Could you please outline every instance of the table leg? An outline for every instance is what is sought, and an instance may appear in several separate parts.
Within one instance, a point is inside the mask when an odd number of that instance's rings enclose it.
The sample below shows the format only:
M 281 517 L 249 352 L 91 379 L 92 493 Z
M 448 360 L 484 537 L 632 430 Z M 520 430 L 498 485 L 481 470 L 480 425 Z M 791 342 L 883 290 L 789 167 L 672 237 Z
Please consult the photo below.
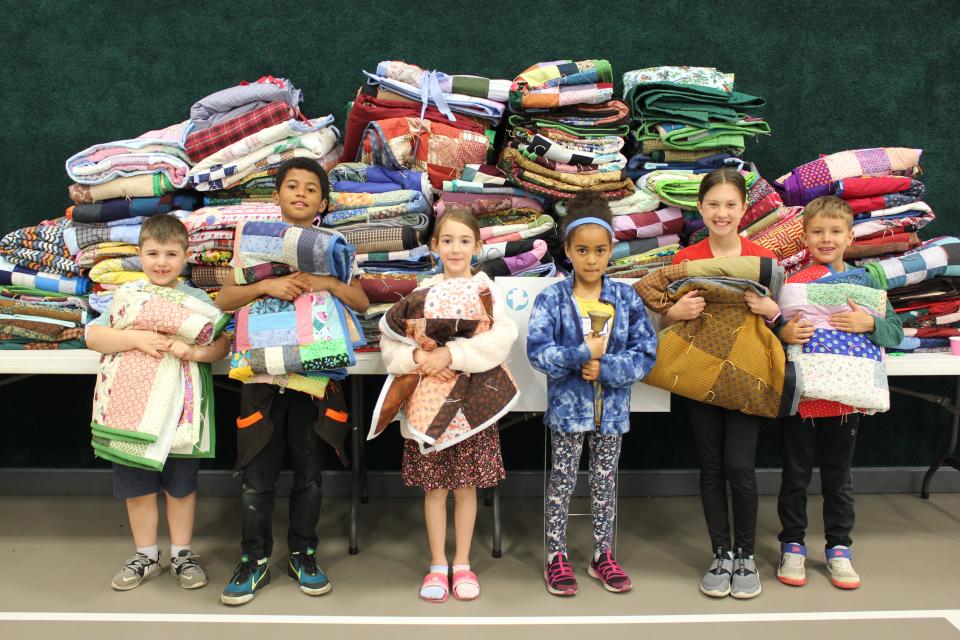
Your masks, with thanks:
M 350 395 L 351 441 L 351 498 L 349 520 L 349 543 L 348 554 L 353 555 L 358 554 L 358 523 L 361 488 L 361 469 L 362 461 L 361 456 L 362 442 L 360 429 L 362 418 L 361 402 L 363 393 L 362 388 L 362 378 L 358 376 L 349 376 L 351 391 Z
M 929 486 L 933 477 L 942 465 L 946 463 L 955 468 L 960 468 L 960 461 L 953 457 L 958 438 L 958 428 L 960 428 L 960 409 L 957 405 L 960 400 L 960 378 L 958 376 L 952 402 L 943 405 L 951 414 L 951 429 L 947 446 L 927 471 L 923 479 L 921 493 L 923 499 L 929 499 Z
M 499 559 L 502 555 L 501 536 L 502 528 L 501 509 L 499 485 L 496 485 L 492 491 L 493 521 L 493 539 L 492 556 Z

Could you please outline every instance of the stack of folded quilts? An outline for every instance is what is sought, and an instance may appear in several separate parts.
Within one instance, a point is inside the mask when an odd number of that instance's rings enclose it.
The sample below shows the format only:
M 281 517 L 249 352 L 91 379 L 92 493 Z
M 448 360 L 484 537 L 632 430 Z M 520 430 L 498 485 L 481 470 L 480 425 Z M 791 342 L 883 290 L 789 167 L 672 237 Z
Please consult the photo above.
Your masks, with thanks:
M 472 214 L 480 227 L 482 249 L 475 267 L 491 277 L 520 276 L 551 276 L 556 274 L 555 259 L 562 255 L 562 245 L 555 221 L 545 210 L 543 198 L 514 189 L 515 193 L 478 193 L 461 190 L 443 190 L 434 210 L 438 219 L 451 211 L 464 211 Z M 479 167 L 468 167 L 468 175 L 472 177 L 479 171 Z M 453 183 L 444 184 L 453 188 Z
M 514 79 L 510 92 L 510 115 L 505 143 L 498 165 L 512 182 L 523 189 L 554 201 L 568 199 L 584 191 L 598 192 L 610 201 L 619 200 L 634 192 L 634 186 L 624 173 L 628 161 L 622 152 L 629 129 L 629 107 L 613 97 L 612 68 L 607 60 L 563 61 L 534 64 Z
M 901 351 L 945 351 L 949 349 L 948 338 L 960 335 L 960 239 L 953 237 L 939 237 L 924 242 L 918 247 L 901 255 L 867 263 L 866 268 L 888 292 L 891 303 L 903 322 L 905 339 L 896 350 Z
M 382 166 L 357 163 L 341 163 L 330 172 L 331 189 L 327 211 L 321 219 L 323 226 L 335 229 L 347 242 L 355 247 L 357 266 L 361 271 L 359 279 L 372 304 L 370 310 L 358 320 L 366 341 L 365 350 L 377 349 L 379 341 L 378 321 L 383 312 L 415 286 L 418 281 L 437 271 L 426 243 L 433 212 L 432 204 L 433 194 L 427 174 L 418 171 L 394 169 Z M 400 291 L 395 287 L 400 282 Z
M 293 118 L 272 126 L 258 130 L 203 159 L 192 168 L 187 178 L 191 187 L 206 192 L 233 189 L 263 189 L 272 179 L 282 162 L 299 156 L 315 160 L 328 170 L 334 165 L 342 152 L 338 145 L 338 130 L 332 126 L 333 116 L 304 121 Z
M 88 306 L 86 297 L 53 292 L 29 287 L 6 284 L 0 287 L 0 350 L 15 349 L 59 349 L 84 348 L 83 332 Z
M 624 99 L 630 106 L 633 126 L 632 135 L 638 145 L 637 154 L 629 159 L 627 171 L 641 189 L 655 195 L 667 205 L 678 206 L 689 213 L 681 237 L 681 244 L 688 245 L 702 240 L 707 234 L 701 219 L 695 214 L 698 188 L 703 175 L 721 167 L 734 166 L 747 178 L 751 206 L 741 223 L 741 230 L 776 207 L 769 204 L 752 207 L 768 192 L 775 193 L 752 166 L 739 159 L 744 152 L 746 137 L 770 134 L 769 124 L 753 114 L 765 104 L 764 99 L 734 91 L 734 76 L 709 67 L 662 66 L 630 71 L 624 74 Z
M 892 148 L 875 148 L 846 151 L 830 154 L 800 166 L 773 183 L 787 205 L 802 206 L 819 196 L 832 195 L 847 200 L 854 212 L 854 240 L 845 253 L 845 259 L 859 266 L 889 257 L 895 257 L 921 245 L 917 232 L 934 219 L 934 213 L 922 199 L 925 192 L 923 184 L 913 176 L 919 175 L 920 149 Z M 791 223 L 782 222 L 785 207 L 772 212 L 781 219 L 762 232 L 768 237 L 798 237 L 802 228 L 800 217 Z M 791 272 L 808 264 L 811 258 L 804 248 L 797 246 L 794 255 L 783 255 L 778 251 L 782 264 Z M 757 222 L 765 222 L 770 216 Z
M 343 160 L 383 166 L 393 169 L 410 169 L 427 174 L 432 185 L 439 190 L 444 180 L 458 179 L 466 164 L 486 162 L 491 150 L 496 128 L 504 114 L 510 81 L 430 71 L 401 61 L 382 61 L 374 73 L 364 72 L 368 79 L 367 85 L 361 89 L 348 114 Z
M 147 132 L 134 139 L 122 140 L 94 145 L 70 157 L 66 162 L 67 175 L 75 182 L 68 189 L 69 197 L 77 204 L 89 204 L 117 198 L 154 197 L 185 187 L 192 162 L 185 150 L 186 137 L 194 127 L 190 120 L 160 130 Z
M 239 223 L 248 220 L 277 222 L 281 220 L 280 208 L 272 203 L 260 202 L 248 202 L 243 204 L 220 206 L 211 206 L 199 208 L 182 219 L 189 232 L 188 263 L 191 267 L 190 278 L 194 286 L 204 290 L 214 298 L 232 273 L 231 264 L 235 246 L 235 229 Z
M 766 103 L 761 98 L 734 91 L 734 75 L 710 67 L 661 66 L 629 71 L 623 75 L 624 98 L 631 108 L 634 128 L 632 133 L 638 145 L 639 156 L 631 162 L 637 168 L 648 162 L 673 164 L 690 163 L 712 164 L 743 153 L 747 136 L 768 135 L 771 129 L 766 121 L 753 114 Z
M 229 121 L 249 112 L 255 111 L 272 103 L 280 102 L 295 110 L 302 101 L 302 93 L 289 79 L 264 76 L 253 82 L 242 81 L 239 85 L 220 90 L 197 101 L 190 109 L 190 119 L 197 131 L 210 129 L 221 123 Z M 204 157 L 210 153 L 203 154 L 205 141 L 196 140 L 191 145 L 191 155 Z

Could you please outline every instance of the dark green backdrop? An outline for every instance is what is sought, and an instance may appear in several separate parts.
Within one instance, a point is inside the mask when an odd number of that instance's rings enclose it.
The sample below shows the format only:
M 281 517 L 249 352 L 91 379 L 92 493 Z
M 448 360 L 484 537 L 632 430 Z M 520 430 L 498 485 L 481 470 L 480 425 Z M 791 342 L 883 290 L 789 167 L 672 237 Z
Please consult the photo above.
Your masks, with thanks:
M 381 59 L 400 59 L 449 72 L 511 78 L 535 62 L 564 58 L 608 58 L 618 79 L 625 70 L 663 64 L 705 65 L 736 73 L 738 90 L 766 97 L 773 135 L 750 145 L 746 155 L 771 179 L 822 153 L 871 146 L 923 147 L 924 179 L 937 220 L 924 236 L 960 233 L 955 210 L 956 176 L 953 166 L 960 79 L 956 41 L 960 3 L 950 2 L 647 2 L 362 2 L 109 2 L 37 1 L 22 4 L 3 0 L 0 36 L 5 55 L 0 71 L 2 127 L 0 131 L 0 233 L 61 214 L 67 204 L 64 159 L 94 143 L 129 137 L 185 119 L 194 100 L 225 87 L 266 74 L 289 77 L 305 92 L 304 111 L 311 116 L 333 113 L 342 125 L 345 105 L 363 79 L 361 69 L 373 70 Z M 87 428 L 93 377 L 46 377 L 0 387 L 6 422 L 0 434 L 0 466 L 93 466 Z M 896 396 L 891 413 L 863 421 L 857 465 L 924 465 L 945 440 L 946 413 L 910 399 Z M 626 468 L 681 468 L 695 466 L 690 436 L 681 410 L 668 415 L 637 416 L 622 457 Z M 503 434 L 508 468 L 538 468 L 542 463 L 542 429 L 532 422 Z M 231 426 L 237 410 L 236 395 L 218 391 L 219 467 L 230 467 L 233 451 Z M 397 468 L 400 452 L 395 432 L 370 446 L 372 467 Z M 774 430 L 763 433 L 758 466 L 779 465 Z M 904 386 L 947 392 L 944 379 L 906 381 Z M 368 383 L 373 398 L 379 380 Z

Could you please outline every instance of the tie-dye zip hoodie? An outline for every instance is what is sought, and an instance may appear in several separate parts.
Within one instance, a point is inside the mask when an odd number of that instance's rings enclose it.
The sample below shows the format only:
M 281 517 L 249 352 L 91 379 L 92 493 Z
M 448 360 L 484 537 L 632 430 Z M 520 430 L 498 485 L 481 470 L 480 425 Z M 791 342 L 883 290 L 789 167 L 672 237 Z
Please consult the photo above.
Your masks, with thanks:
M 593 384 L 582 379 L 581 366 L 590 360 L 590 352 L 585 343 L 580 317 L 573 298 L 573 275 L 545 289 L 535 299 L 528 326 L 527 355 L 532 366 L 547 375 L 547 409 L 544 419 L 546 425 L 553 430 L 570 433 L 595 430 Z M 601 357 L 599 380 L 602 387 L 602 418 L 599 432 L 603 434 L 623 434 L 629 430 L 631 386 L 644 377 L 655 365 L 657 338 L 647 316 L 642 300 L 632 287 L 622 282 L 615 282 L 604 276 L 599 300 L 614 305 L 615 313 L 606 353 Z

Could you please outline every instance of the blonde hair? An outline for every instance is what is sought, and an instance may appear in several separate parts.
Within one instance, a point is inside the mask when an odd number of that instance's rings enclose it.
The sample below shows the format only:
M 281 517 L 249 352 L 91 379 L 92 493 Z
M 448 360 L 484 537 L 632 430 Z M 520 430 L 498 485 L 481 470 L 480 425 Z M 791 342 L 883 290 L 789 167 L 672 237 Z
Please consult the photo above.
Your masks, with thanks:
M 850 205 L 845 201 L 834 196 L 821 196 L 813 200 L 806 205 L 802 213 L 803 217 L 803 226 L 805 230 L 809 223 L 818 216 L 820 216 L 830 219 L 836 219 L 843 220 L 846 224 L 848 229 L 852 229 L 853 225 L 854 213 Z

